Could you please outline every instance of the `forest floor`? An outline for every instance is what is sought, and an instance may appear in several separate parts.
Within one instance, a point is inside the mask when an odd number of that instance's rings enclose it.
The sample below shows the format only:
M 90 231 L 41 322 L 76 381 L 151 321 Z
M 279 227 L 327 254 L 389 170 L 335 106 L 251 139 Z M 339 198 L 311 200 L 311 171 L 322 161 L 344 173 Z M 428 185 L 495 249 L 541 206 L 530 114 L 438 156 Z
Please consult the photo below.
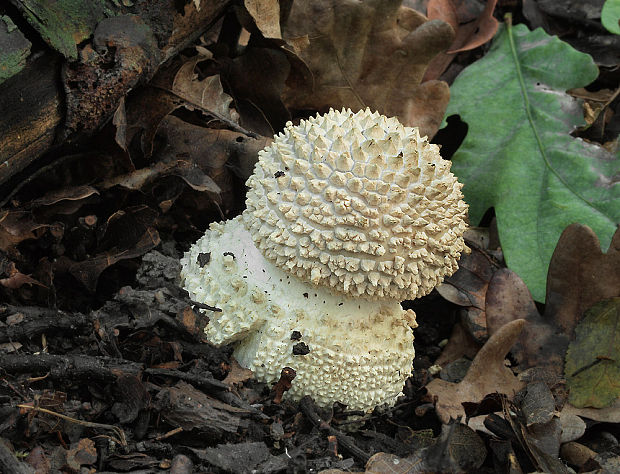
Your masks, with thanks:
M 50 153 L 45 166 L 1 196 L 0 221 L 0 471 L 25 473 L 198 472 L 267 473 L 302 472 L 620 472 L 620 299 L 620 234 L 595 232 L 580 224 L 564 225 L 551 245 L 541 284 L 505 263 L 513 253 L 501 202 L 470 204 L 472 227 L 465 236 L 472 252 L 462 257 L 459 271 L 428 296 L 401 304 L 416 313 L 414 370 L 395 406 L 368 413 L 354 412 L 339 404 L 328 410 L 318 408 L 311 398 L 289 401 L 284 384 L 261 384 L 232 358 L 233 347 L 213 347 L 204 337 L 208 317 L 181 287 L 179 260 L 212 222 L 234 217 L 244 209 L 245 181 L 251 173 L 258 153 L 284 125 L 334 107 L 366 105 L 423 130 L 449 159 L 456 157 L 476 125 L 449 112 L 465 101 L 458 95 L 469 67 L 501 49 L 503 37 L 517 41 L 527 28 L 558 36 L 565 47 L 590 55 L 599 72 L 594 82 L 570 90 L 570 99 L 586 119 L 566 137 L 590 143 L 617 159 L 605 163 L 617 170 L 620 38 L 601 26 L 601 1 L 443 1 L 367 2 L 364 7 L 323 0 L 314 3 L 313 17 L 296 2 L 280 2 L 281 15 L 268 8 L 279 2 L 244 2 L 227 8 L 225 15 L 192 46 L 168 61 L 147 84 L 135 88 L 115 107 L 106 124 L 77 144 L 66 142 Z M 449 23 L 452 29 L 424 27 L 420 14 Z M 618 189 L 618 171 L 604 189 Z M 588 336 L 606 344 L 587 346 Z M 539 260 L 538 254 L 526 254 L 522 260 Z

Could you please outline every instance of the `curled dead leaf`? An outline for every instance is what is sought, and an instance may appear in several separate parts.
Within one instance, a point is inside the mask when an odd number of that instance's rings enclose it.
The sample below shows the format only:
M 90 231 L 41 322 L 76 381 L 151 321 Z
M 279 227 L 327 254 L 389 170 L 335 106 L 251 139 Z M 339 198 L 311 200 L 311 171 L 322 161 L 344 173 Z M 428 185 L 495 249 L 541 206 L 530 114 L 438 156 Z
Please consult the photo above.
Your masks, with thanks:
M 449 51 L 438 54 L 430 63 L 423 80 L 429 80 L 438 79 L 451 63 L 457 53 L 474 49 L 490 41 L 498 30 L 499 23 L 492 15 L 498 0 L 487 0 L 484 10 L 477 14 L 465 8 L 463 4 L 468 2 L 460 2 L 453 0 L 430 0 L 427 9 L 429 19 L 439 19 L 450 23 L 455 32 L 455 37 Z
M 0 285 L 10 289 L 17 289 L 26 284 L 31 285 L 37 285 L 43 287 L 47 287 L 37 280 L 33 278 L 28 275 L 22 273 L 18 270 L 13 262 L 10 262 L 10 266 L 6 272 L 9 276 L 0 279 Z
M 200 62 L 206 59 L 203 55 L 198 55 L 182 65 L 177 72 L 174 79 L 171 90 L 177 95 L 185 101 L 185 107 L 191 110 L 197 109 L 212 115 L 225 122 L 230 122 L 237 123 L 239 118 L 238 112 L 231 108 L 232 97 L 225 93 L 222 86 L 219 75 L 210 76 L 200 79 L 195 71 L 196 65 Z
M 469 34 L 466 40 L 464 40 L 465 44 L 454 49 L 451 48 L 448 52 L 450 54 L 471 50 L 476 48 L 488 42 L 493 38 L 499 27 L 499 22 L 493 16 L 493 12 L 497 3 L 497 0 L 488 0 L 483 11 L 471 27 L 466 30 Z
M 76 262 L 65 256 L 60 257 L 55 263 L 55 268 L 59 271 L 65 271 L 70 273 L 79 281 L 91 292 L 95 292 L 97 287 L 97 283 L 102 272 L 112 265 L 122 260 L 133 258 L 140 256 L 157 246 L 160 242 L 159 233 L 153 228 L 149 228 L 133 248 L 123 250 L 111 249 L 107 252 L 97 255 L 87 260 Z

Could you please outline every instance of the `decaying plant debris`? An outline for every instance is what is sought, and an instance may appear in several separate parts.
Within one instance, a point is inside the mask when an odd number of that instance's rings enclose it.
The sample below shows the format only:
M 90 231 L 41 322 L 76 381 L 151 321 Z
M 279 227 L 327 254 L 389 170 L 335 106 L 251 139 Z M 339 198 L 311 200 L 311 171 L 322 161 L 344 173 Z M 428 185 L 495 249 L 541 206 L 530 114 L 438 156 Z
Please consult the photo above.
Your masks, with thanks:
M 297 374 L 284 366 L 276 384 L 259 383 L 231 357 L 234 347 L 209 345 L 204 330 L 216 308 L 191 300 L 180 284 L 180 258 L 212 222 L 234 218 L 244 210 L 245 184 L 261 151 L 285 125 L 334 108 L 372 109 L 422 129 L 448 160 L 463 143 L 470 156 L 488 157 L 464 140 L 474 118 L 452 115 L 441 129 L 454 79 L 476 60 L 510 47 L 488 42 L 529 34 L 523 23 L 543 38 L 558 34 L 569 59 L 588 61 L 588 72 L 599 71 L 594 83 L 572 91 L 524 80 L 525 89 L 549 94 L 569 105 L 574 123 L 586 117 L 578 130 L 561 132 L 562 143 L 579 143 L 598 157 L 598 179 L 589 203 L 617 201 L 618 84 L 613 52 L 620 41 L 600 24 L 600 2 L 409 0 L 404 2 L 323 0 L 312 2 L 267 0 L 115 2 L 108 9 L 93 1 L 88 9 L 64 11 L 71 2 L 9 1 L 0 11 L 0 61 L 0 100 L 0 242 L 0 473 L 173 472 L 520 472 L 619 471 L 620 407 L 616 374 L 620 349 L 612 336 L 605 348 L 592 342 L 603 328 L 619 328 L 620 231 L 613 235 L 613 206 L 601 207 L 607 219 L 605 232 L 569 222 L 558 241 L 539 235 L 550 254 L 545 305 L 536 303 L 502 251 L 507 215 L 483 207 L 488 195 L 475 202 L 477 221 L 464 237 L 472 252 L 462 257 L 459 271 L 426 297 L 401 304 L 417 314 L 414 369 L 394 407 L 366 413 L 338 405 L 323 410 L 308 396 L 294 403 L 286 398 Z M 483 93 L 472 98 L 486 104 L 471 117 L 489 116 L 488 133 L 475 135 L 491 141 L 506 114 L 516 118 L 519 112 L 483 102 Z M 494 178 L 486 168 L 474 176 L 485 186 Z M 457 91 L 472 90 L 480 81 L 462 79 Z M 465 102 L 461 91 L 448 110 Z M 539 58 L 545 64 L 557 59 L 551 55 Z M 567 44 L 594 57 L 586 59 Z

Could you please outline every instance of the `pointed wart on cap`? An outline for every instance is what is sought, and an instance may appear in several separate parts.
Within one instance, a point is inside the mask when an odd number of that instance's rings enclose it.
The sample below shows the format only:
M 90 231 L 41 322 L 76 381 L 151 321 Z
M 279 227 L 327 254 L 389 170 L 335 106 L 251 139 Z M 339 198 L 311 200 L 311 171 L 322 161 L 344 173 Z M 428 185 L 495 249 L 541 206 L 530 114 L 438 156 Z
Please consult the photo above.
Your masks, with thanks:
M 460 254 L 467 249 L 462 236 L 467 226 L 467 206 L 463 200 L 461 185 L 450 171 L 451 162 L 441 159 L 438 147 L 420 136 L 417 128 L 405 127 L 395 118 L 388 118 L 368 109 L 354 113 L 348 108 L 303 120 L 296 126 L 289 122 L 283 133 L 277 136 L 272 144 L 260 152 L 253 176 L 248 181 L 247 209 L 244 213 L 244 221 L 259 248 L 265 249 L 265 255 L 297 277 L 337 292 L 369 298 L 413 299 L 425 295 L 455 271 Z M 279 236 L 286 228 L 297 238 L 311 236 L 309 247 L 289 249 Z M 380 275 L 364 272 L 358 264 L 365 260 L 376 260 Z M 337 262 L 342 252 L 359 263 L 343 270 Z M 288 190 L 295 191 L 291 201 L 297 212 L 281 212 L 280 203 L 289 201 Z M 328 257 L 318 261 L 308 256 L 313 248 L 328 252 Z M 283 149 L 295 149 L 294 167 L 286 165 L 292 158 L 281 153 Z M 267 222 L 264 210 L 274 210 L 277 218 Z M 282 171 L 287 179 L 275 178 L 273 174 Z M 426 269 L 418 278 L 417 268 Z M 415 263 L 416 273 L 408 271 Z

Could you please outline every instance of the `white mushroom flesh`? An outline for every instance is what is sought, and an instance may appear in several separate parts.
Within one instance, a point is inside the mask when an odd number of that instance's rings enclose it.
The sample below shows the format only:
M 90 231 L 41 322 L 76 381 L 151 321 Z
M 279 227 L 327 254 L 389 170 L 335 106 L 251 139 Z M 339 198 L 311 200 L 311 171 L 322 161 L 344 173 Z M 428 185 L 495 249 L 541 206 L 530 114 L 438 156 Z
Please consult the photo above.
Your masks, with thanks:
M 368 411 L 379 405 L 393 405 L 400 394 L 406 378 L 410 375 L 414 356 L 412 327 L 416 326 L 414 312 L 403 310 L 397 300 L 375 301 L 335 294 L 328 289 L 299 280 L 267 260 L 255 246 L 251 235 L 238 217 L 222 224 L 215 223 L 182 259 L 182 276 L 191 298 L 219 308 L 222 312 L 209 312 L 210 321 L 205 330 L 209 340 L 218 345 L 239 341 L 234 354 L 241 365 L 251 369 L 258 381 L 277 382 L 283 367 L 291 367 L 298 373 L 286 395 L 294 400 L 310 394 L 320 406 L 330 406 L 334 402 L 343 403 L 351 409 Z

